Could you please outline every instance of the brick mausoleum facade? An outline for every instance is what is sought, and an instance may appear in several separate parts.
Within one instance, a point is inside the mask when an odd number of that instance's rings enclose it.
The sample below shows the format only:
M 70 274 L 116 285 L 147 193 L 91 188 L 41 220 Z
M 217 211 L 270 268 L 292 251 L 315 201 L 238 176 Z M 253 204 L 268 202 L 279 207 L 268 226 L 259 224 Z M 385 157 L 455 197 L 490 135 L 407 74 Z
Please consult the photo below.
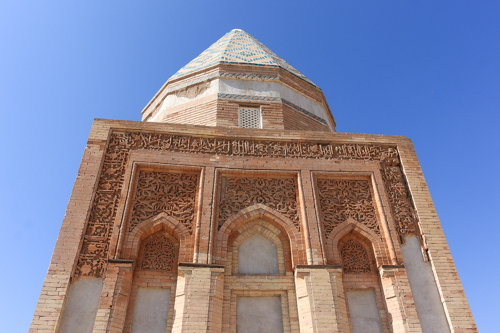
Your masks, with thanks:
M 336 132 L 334 119 L 321 89 L 245 31 L 234 29 L 170 78 L 142 112 L 142 122 L 95 119 L 29 332 L 251 332 L 388 332 L 478 332 L 412 144 L 407 137 Z

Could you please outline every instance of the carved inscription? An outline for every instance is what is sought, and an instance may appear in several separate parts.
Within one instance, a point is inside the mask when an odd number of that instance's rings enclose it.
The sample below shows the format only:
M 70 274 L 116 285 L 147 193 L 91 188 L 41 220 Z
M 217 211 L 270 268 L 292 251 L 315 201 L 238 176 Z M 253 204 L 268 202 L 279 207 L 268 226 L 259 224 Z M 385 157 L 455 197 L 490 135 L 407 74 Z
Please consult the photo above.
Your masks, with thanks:
M 129 149 L 122 136 L 112 135 L 106 152 L 96 192 L 84 238 L 83 245 L 79 257 L 75 275 L 88 276 L 100 276 L 104 268 L 107 257 L 109 242 L 111 235 L 117 207 L 120 198 L 125 168 L 128 158 Z
M 324 179 L 317 179 L 317 185 L 320 201 L 320 207 L 323 218 L 326 237 L 328 238 L 335 227 L 350 218 L 365 225 L 379 235 L 380 231 L 376 218 L 374 205 L 368 181 L 364 180 L 346 180 Z
M 223 178 L 223 189 L 219 205 L 218 225 L 219 229 L 227 219 L 241 210 L 254 204 L 261 203 L 276 210 L 290 219 L 300 231 L 300 225 L 297 207 L 297 186 L 295 178 L 238 178 Z
M 397 164 L 399 163 L 397 150 L 393 148 L 389 148 L 376 145 L 343 144 L 335 146 L 335 151 L 338 159 L 351 159 L 374 160 L 379 160 L 384 162 L 384 164 Z
M 140 223 L 162 212 L 177 219 L 192 233 L 195 213 L 195 202 L 198 179 L 197 174 L 188 174 L 147 171 L 141 170 L 139 174 L 137 187 L 133 207 L 133 212 L 129 227 L 130 232 Z
M 340 253 L 341 252 L 343 271 L 343 273 L 363 273 L 370 272 L 370 267 L 368 255 L 364 247 L 358 242 L 352 239 L 348 239 L 342 246 Z
M 210 84 L 209 82 L 204 82 L 202 83 L 201 83 L 177 90 L 174 94 L 178 97 L 186 97 L 192 99 L 206 91 L 209 88 Z
M 175 247 L 172 241 L 168 238 L 163 235 L 158 234 L 148 240 L 144 247 L 144 253 L 143 257 L 141 261 L 141 269 L 148 269 L 159 270 L 172 271 L 175 258 Z
M 396 224 L 396 228 L 401 236 L 408 235 L 416 235 L 417 220 L 418 221 L 416 212 L 411 203 L 401 170 L 398 166 L 386 166 L 383 170 L 383 177 L 387 189 L 392 211 Z
M 108 255 L 109 242 L 113 229 L 117 206 L 120 199 L 123 183 L 123 179 L 130 151 L 139 149 L 231 156 L 267 157 L 276 158 L 304 158 L 338 160 L 371 160 L 380 161 L 382 166 L 395 166 L 399 164 L 397 151 L 393 148 L 379 145 L 370 145 L 299 142 L 247 140 L 241 139 L 205 138 L 177 135 L 134 132 L 111 133 L 108 143 L 101 172 L 77 265 L 75 275 L 88 276 L 99 276 L 105 267 Z M 388 189 L 398 188 L 397 177 L 386 177 L 386 185 Z M 404 214 L 405 210 L 395 209 L 398 200 L 391 200 L 392 210 Z M 399 228 L 400 232 L 410 232 L 411 228 Z M 410 198 L 404 188 L 404 195 L 398 198 Z M 400 221 L 408 220 L 407 216 L 401 215 Z

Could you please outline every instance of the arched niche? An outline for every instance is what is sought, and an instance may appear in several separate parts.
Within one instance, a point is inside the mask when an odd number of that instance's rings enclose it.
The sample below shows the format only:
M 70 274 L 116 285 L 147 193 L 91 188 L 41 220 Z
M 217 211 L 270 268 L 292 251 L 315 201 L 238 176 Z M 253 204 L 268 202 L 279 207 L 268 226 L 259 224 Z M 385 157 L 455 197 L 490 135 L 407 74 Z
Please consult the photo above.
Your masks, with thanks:
M 238 265 L 237 269 L 239 274 L 279 274 L 278 257 L 277 247 L 274 243 L 264 236 L 259 233 L 255 233 L 255 234 L 247 238 L 239 245 L 238 252 Z
M 287 272 L 292 272 L 292 265 L 303 264 L 307 264 L 306 250 L 302 236 L 298 229 L 293 224 L 293 222 L 278 212 L 262 204 L 256 204 L 244 209 L 227 220 L 220 229 L 213 243 L 215 263 L 220 264 L 224 264 L 231 263 L 233 257 L 231 253 L 234 242 L 237 237 L 255 224 L 258 224 L 273 230 L 273 233 L 277 235 L 284 250 L 285 264 Z M 263 234 L 267 237 L 271 239 L 269 234 Z M 231 266 L 226 267 L 231 271 Z
M 365 226 L 359 222 L 349 219 L 349 220 L 339 225 L 326 241 L 326 252 L 328 264 L 341 265 L 342 261 L 340 247 L 349 237 L 355 237 L 362 243 L 371 258 L 370 260 L 374 260 L 374 264 L 376 268 L 380 267 L 382 265 L 388 265 L 395 264 L 395 256 L 382 239 Z
M 291 270 L 290 259 L 290 251 L 286 236 L 281 230 L 264 220 L 260 219 L 254 219 L 242 225 L 233 232 L 228 245 L 227 261 L 226 264 L 228 270 L 233 274 L 276 274 L 285 275 L 286 269 Z
M 389 321 L 383 290 L 378 273 L 376 259 L 373 250 L 374 247 L 369 239 L 362 234 L 353 229 L 343 235 L 336 244 L 336 251 L 342 266 L 342 283 L 344 288 L 347 312 L 350 324 L 354 333 L 363 332 L 377 333 L 390 332 Z
M 155 270 L 169 272 L 174 272 L 177 270 L 179 243 L 172 235 L 163 230 L 160 230 L 148 236 L 142 241 L 137 258 L 137 263 L 136 268 L 143 270 Z
M 140 251 L 146 238 L 158 232 L 162 232 L 174 242 L 177 244 L 178 262 L 189 262 L 192 260 L 193 236 L 189 234 L 188 230 L 175 218 L 167 216 L 162 212 L 155 217 L 143 222 L 131 232 L 126 233 L 123 244 L 120 249 L 121 258 L 137 260 Z

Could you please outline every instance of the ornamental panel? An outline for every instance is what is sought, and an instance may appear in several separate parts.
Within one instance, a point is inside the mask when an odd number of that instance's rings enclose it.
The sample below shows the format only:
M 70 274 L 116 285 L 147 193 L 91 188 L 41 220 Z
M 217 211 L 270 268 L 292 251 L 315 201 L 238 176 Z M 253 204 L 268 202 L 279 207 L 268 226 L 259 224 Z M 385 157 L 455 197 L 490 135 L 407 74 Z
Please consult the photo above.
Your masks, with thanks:
M 198 175 L 194 174 L 147 171 L 141 170 L 139 173 L 133 206 L 132 217 L 128 228 L 130 232 L 139 224 L 143 221 L 155 216 L 160 213 L 164 213 L 175 218 L 187 228 L 191 235 L 195 216 L 195 202 L 198 183 Z
M 370 272 L 370 268 L 369 259 L 366 249 L 358 242 L 352 239 L 348 239 L 342 246 L 341 251 L 342 265 L 342 269 L 343 273 L 365 273 Z
M 393 214 L 398 216 L 398 230 L 401 235 L 415 234 L 418 220 L 411 204 L 410 195 L 404 182 L 404 177 L 399 166 L 398 152 L 395 148 L 380 145 L 362 144 L 347 144 L 258 140 L 219 138 L 206 138 L 183 135 L 159 134 L 136 132 L 115 132 L 110 135 L 87 226 L 75 273 L 76 276 L 100 276 L 105 266 L 108 255 L 108 246 L 112 232 L 123 185 L 125 170 L 131 150 L 141 150 L 166 151 L 215 155 L 278 158 L 319 159 L 330 160 L 371 160 L 380 162 L 384 177 L 385 184 L 391 198 L 391 207 Z
M 168 238 L 163 235 L 158 233 L 151 236 L 147 241 L 144 246 L 143 251 L 143 255 L 140 262 L 140 269 L 146 269 L 172 271 L 174 266 L 176 257 L 175 254 L 175 247 L 173 242 Z
M 254 178 L 226 177 L 222 179 L 222 188 L 219 205 L 218 226 L 220 228 L 228 218 L 237 213 L 243 209 L 256 204 L 261 203 L 279 212 L 290 219 L 298 230 L 300 230 L 300 225 L 297 200 L 297 183 L 295 178 Z
M 376 218 L 376 214 L 369 183 L 367 180 L 347 180 L 325 179 L 317 179 L 317 186 L 320 202 L 320 208 L 323 219 L 324 232 L 328 238 L 334 229 L 340 224 L 351 219 L 363 224 L 380 236 L 380 229 Z

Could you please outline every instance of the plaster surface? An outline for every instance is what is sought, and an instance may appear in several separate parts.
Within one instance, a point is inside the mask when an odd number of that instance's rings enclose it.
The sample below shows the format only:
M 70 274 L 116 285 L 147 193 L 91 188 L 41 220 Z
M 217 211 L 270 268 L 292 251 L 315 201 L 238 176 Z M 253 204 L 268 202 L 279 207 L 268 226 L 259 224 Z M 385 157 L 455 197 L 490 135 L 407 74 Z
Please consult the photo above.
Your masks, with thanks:
M 381 321 L 376 303 L 375 292 L 372 290 L 352 290 L 346 292 L 348 301 L 353 333 L 383 333 Z
M 227 79 L 219 79 L 219 93 L 228 94 L 236 94 L 256 96 L 276 97 L 280 97 L 291 102 L 316 115 L 328 121 L 327 117 L 322 105 L 315 101 L 293 90 L 279 82 L 273 82 Z
M 410 285 L 415 302 L 415 304 L 423 333 L 449 333 L 450 329 L 446 317 L 437 286 L 434 277 L 431 266 L 429 262 L 424 262 L 420 244 L 417 237 L 405 237 L 405 244 L 401 245 L 401 249 Z
M 169 109 L 198 99 L 217 94 L 228 94 L 273 97 L 282 98 L 326 120 L 331 128 L 323 106 L 319 103 L 291 89 L 279 82 L 273 82 L 229 79 L 214 79 L 209 82 L 209 87 L 201 93 L 191 98 L 187 97 L 180 97 L 175 95 L 175 93 L 171 93 L 166 97 L 158 111 L 147 121 L 156 121 L 159 117 L 159 115 L 163 116 L 172 112 L 176 112 L 179 110 L 169 111 Z
M 131 333 L 166 333 L 168 314 L 170 295 L 170 289 L 158 288 L 139 288 L 134 308 Z
M 283 328 L 281 298 L 277 296 L 275 297 L 239 297 L 237 301 L 237 333 L 283 333 Z
M 238 272 L 242 274 L 279 274 L 277 251 L 275 244 L 265 237 L 259 234 L 255 234 L 246 239 L 239 247 L 238 254 Z
M 103 282 L 102 278 L 80 278 L 69 287 L 68 295 L 63 312 L 60 326 L 59 327 L 58 333 L 88 333 L 92 332 L 98 308 L 100 296 L 103 286 Z

